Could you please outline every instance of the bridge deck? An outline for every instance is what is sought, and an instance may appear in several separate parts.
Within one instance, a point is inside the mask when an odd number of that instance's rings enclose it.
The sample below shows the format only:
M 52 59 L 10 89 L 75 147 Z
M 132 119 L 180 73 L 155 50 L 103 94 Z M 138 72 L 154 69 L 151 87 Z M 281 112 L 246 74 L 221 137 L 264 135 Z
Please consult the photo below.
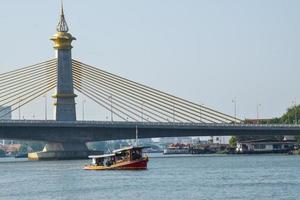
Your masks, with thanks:
M 206 136 L 241 135 L 300 135 L 300 125 L 272 124 L 263 125 L 259 124 L 234 124 L 212 123 L 181 123 L 159 122 L 145 122 L 93 121 L 87 121 L 65 122 L 50 120 L 46 121 L 42 120 L 0 120 L 0 138 L 11 139 L 30 140 L 34 140 L 56 142 L 83 142 L 104 140 L 125 139 L 131 139 L 135 138 L 136 127 L 138 127 L 139 138 L 166 137 L 193 136 Z

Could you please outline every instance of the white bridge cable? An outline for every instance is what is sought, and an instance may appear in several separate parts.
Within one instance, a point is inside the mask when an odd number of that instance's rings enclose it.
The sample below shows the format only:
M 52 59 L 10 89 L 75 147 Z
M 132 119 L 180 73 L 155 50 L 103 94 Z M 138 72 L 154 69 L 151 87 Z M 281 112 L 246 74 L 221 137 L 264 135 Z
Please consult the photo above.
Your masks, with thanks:
M 34 73 L 36 74 L 31 74 L 30 76 L 20 77 L 16 77 L 16 79 L 11 82 L 6 82 L 5 84 L 1 84 L 0 87 L 0 92 L 3 92 L 8 90 L 12 88 L 12 87 L 16 87 L 21 86 L 39 78 L 43 78 L 48 75 L 53 74 L 51 73 L 55 72 L 55 69 L 49 69 L 39 72 Z
M 94 90 L 89 88 L 90 87 L 86 87 L 86 85 L 82 85 L 76 81 L 74 83 L 77 88 L 79 87 L 99 101 L 100 101 L 113 109 L 110 110 L 115 110 L 119 112 L 129 118 L 135 121 L 137 121 L 137 120 L 132 114 L 134 115 L 134 113 L 125 108 L 121 105 L 120 104 L 115 102 L 112 104 L 110 104 L 109 99 L 105 97 L 107 96 L 96 94 L 98 95 L 96 95 Z M 131 114 L 126 113 L 126 112 L 130 112 Z M 126 117 L 125 120 L 127 120 Z
M 96 91 L 104 91 L 100 93 L 106 94 L 110 94 L 108 97 L 108 98 L 113 97 L 113 99 L 118 101 L 119 102 L 123 103 L 126 107 L 132 108 L 139 114 L 135 114 L 137 115 L 144 120 L 149 121 L 147 118 L 144 118 L 143 114 L 148 117 L 154 120 L 155 121 L 159 122 L 160 120 L 156 119 L 158 118 L 152 117 L 155 116 L 161 119 L 166 120 L 163 117 L 151 111 L 149 111 L 145 110 L 151 114 L 149 115 L 146 113 L 141 114 L 144 111 L 142 106 L 137 101 L 130 99 L 129 101 L 129 98 L 117 92 L 113 91 L 101 86 L 96 82 L 90 81 L 83 81 L 90 83 L 93 87 L 97 89 Z M 77 76 L 76 73 L 75 76 Z M 120 101 L 118 100 L 119 98 L 120 100 Z M 152 116 L 150 115 L 154 115 Z M 103 93 L 104 92 L 106 93 Z M 131 101 L 133 102 L 130 102 Z M 131 104 L 133 105 L 130 105 Z M 141 110 L 138 110 L 139 109 Z
M 136 93 L 141 94 L 144 98 L 145 96 L 150 97 L 146 99 L 149 101 L 153 100 L 151 101 L 157 105 L 158 105 L 170 110 L 175 107 L 176 111 L 176 115 L 181 114 L 189 117 L 196 121 L 200 121 L 200 117 L 202 118 L 201 122 L 204 119 L 209 122 L 225 122 L 224 120 L 213 117 L 215 116 L 208 115 L 204 113 L 201 113 L 201 117 L 200 115 L 198 115 L 199 112 L 196 114 L 191 112 L 190 110 L 182 109 L 182 108 L 181 104 L 180 107 L 174 102 L 170 102 L 170 99 L 167 99 L 168 101 L 165 100 L 160 98 L 160 96 L 154 95 L 150 93 L 143 90 L 138 90 L 138 92 L 135 88 L 133 93 L 136 95 Z M 115 79 L 113 79 L 105 77 L 105 75 L 101 74 L 101 76 L 100 80 L 108 80 L 108 83 L 115 85 L 119 85 L 122 89 L 122 90 L 127 89 L 131 89 L 131 87 L 125 87 L 126 83 L 120 82 L 116 83 Z M 99 75 L 99 70 L 93 70 L 93 74 L 98 73 Z M 191 122 L 193 122 L 192 121 L 185 118 L 186 121 Z M 212 118 L 212 120 L 211 120 L 206 117 Z M 159 104 L 159 102 L 161 103 L 163 104 Z M 86 67 L 83 68 L 86 69 Z M 95 68 L 93 69 L 98 69 L 96 68 Z
M 136 117 L 140 117 L 139 112 L 140 111 L 136 109 L 129 105 L 125 103 L 125 104 L 117 98 L 114 98 L 112 97 L 116 97 L 117 96 L 113 96 L 107 95 L 104 93 L 98 90 L 95 90 L 95 87 L 93 85 L 86 82 L 77 83 L 80 84 L 82 86 L 90 91 L 93 91 L 93 94 L 96 96 L 102 98 L 100 99 L 105 99 L 113 98 L 111 101 L 113 101 L 114 99 L 113 105 L 114 106 L 118 107 L 120 109 L 125 110 L 125 111 L 130 113 Z M 144 121 L 149 121 L 149 120 L 143 117 L 142 117 Z M 137 112 L 132 112 L 130 109 L 131 109 L 135 110 Z M 135 120 L 137 119 L 135 118 L 131 118 Z M 125 107 L 131 108 L 129 109 L 126 108 Z M 105 102 L 107 102 L 106 100 Z M 158 119 L 157 121 L 159 121 Z
M 3 97 L 7 97 L 8 93 L 10 95 L 16 93 L 16 92 L 19 93 L 19 91 L 25 89 L 26 91 L 26 88 L 31 86 L 32 85 L 39 85 L 39 83 L 44 81 L 54 79 L 56 76 L 55 70 L 51 71 L 53 72 L 35 74 L 29 79 L 23 79 L 21 82 L 9 85 L 5 88 L 2 91 L 0 88 L 0 101 Z
M 105 102 L 103 105 L 102 101 L 99 101 L 97 97 L 95 97 L 92 93 L 82 90 L 80 85 L 77 85 L 75 82 L 74 85 L 74 89 L 83 94 L 92 100 L 96 103 L 101 106 L 107 110 L 110 110 L 109 105 L 108 106 Z M 127 120 L 126 117 L 124 117 L 117 113 L 113 110 L 111 112 L 117 116 L 124 120 Z
M 0 101 L 0 104 L 3 105 L 10 104 L 8 103 L 19 101 L 22 99 L 24 99 L 28 98 L 38 90 L 42 88 L 46 88 L 49 84 L 50 85 L 57 82 L 54 80 L 48 80 L 46 81 L 41 83 L 37 85 L 33 85 L 32 87 L 28 88 L 25 89 L 27 90 L 20 91 L 20 93 L 13 96 L 10 96 L 10 98 L 6 98 Z
M 29 85 L 23 85 L 25 86 L 20 88 L 16 91 L 13 91 L 7 95 L 0 96 L 0 102 L 2 105 L 8 103 L 4 101 L 6 101 L 13 98 L 21 98 L 24 93 L 25 95 L 29 91 L 36 90 L 34 89 L 39 88 L 43 86 L 46 86 L 54 81 L 55 81 L 55 74 L 50 77 L 52 79 L 38 79 L 40 80 L 33 82 L 35 83 L 28 86 Z M 4 102 L 6 103 L 3 103 Z
M 56 73 L 57 59 L 51 59 L 51 60 L 19 69 L 9 72 L 0 75 L 0 105 L 4 107 L 0 109 L 2 117 L 12 112 L 16 109 L 26 104 L 30 101 L 36 98 L 40 93 L 54 88 L 56 84 Z M 12 110 L 3 114 L 6 109 L 5 105 L 6 106 L 11 106 Z
M 89 82 L 93 85 L 99 90 L 102 90 L 108 94 L 114 95 L 115 99 L 121 98 L 120 99 L 128 104 L 129 103 L 133 104 L 136 107 L 141 108 L 137 112 L 142 115 L 146 114 L 146 116 L 150 117 L 156 121 L 161 121 L 156 118 L 149 116 L 152 115 L 158 117 L 164 121 L 169 121 L 166 119 L 171 118 L 175 117 L 167 114 L 161 111 L 164 109 L 159 107 L 154 103 L 149 103 L 139 95 L 134 93 L 133 95 L 133 92 L 126 89 L 115 86 L 110 86 L 112 85 L 108 82 L 104 81 L 100 78 L 96 76 L 95 78 L 93 75 L 95 73 L 90 73 L 85 71 L 81 69 L 81 67 L 76 64 L 74 65 L 73 66 L 73 75 L 78 76 L 73 78 L 75 79 L 73 80 L 80 79 L 80 81 L 85 81 Z M 177 121 L 181 122 L 177 117 L 176 120 Z M 166 111 L 170 114 L 172 113 L 170 112 Z M 154 111 L 156 112 L 151 112 Z M 146 113 L 148 112 L 149 114 Z
M 131 87 L 133 87 L 144 92 L 148 92 L 152 95 L 161 98 L 159 99 L 164 99 L 169 104 L 173 103 L 178 105 L 178 107 L 187 109 L 190 111 L 194 110 L 192 111 L 199 113 L 201 112 L 201 115 L 208 114 L 213 115 L 211 116 L 215 118 L 217 117 L 222 119 L 218 119 L 218 121 L 229 122 L 238 121 L 236 122 L 240 122 L 242 121 L 233 117 L 217 111 L 204 106 L 200 105 L 194 103 L 175 96 L 162 92 L 144 85 L 142 85 L 124 78 L 117 76 L 99 69 L 82 63 L 77 61 L 73 60 L 75 64 L 76 63 L 83 65 L 88 68 L 96 70 L 104 75 L 113 79 L 116 81 L 119 81 Z M 169 101 L 172 100 L 173 102 Z
M 110 82 L 106 82 L 102 79 L 97 76 L 95 78 L 94 76 L 94 81 L 96 81 L 99 83 L 95 85 L 101 86 L 100 85 L 104 86 L 103 85 L 107 86 L 112 89 L 110 93 L 112 93 L 116 91 L 126 91 L 126 93 L 123 92 L 123 94 L 126 94 L 128 99 L 132 99 L 130 94 L 134 94 L 135 96 L 135 98 L 140 100 L 141 102 L 141 98 L 136 98 L 137 97 L 141 97 L 141 96 L 136 94 L 136 93 L 126 89 L 127 88 L 117 87 L 118 88 L 114 87 L 112 88 Z M 93 79 L 92 75 L 96 73 L 95 72 L 89 73 L 87 74 L 86 70 L 84 76 L 90 79 Z M 167 116 L 167 119 L 160 116 L 160 118 L 161 118 L 167 121 L 168 117 L 171 118 L 173 117 L 162 112 L 158 112 L 161 114 Z M 160 110 L 170 114 L 173 112 L 171 111 L 169 111 L 163 108 L 161 108 L 159 107 Z M 149 106 L 145 103 L 148 103 L 148 100 L 143 99 L 144 107 L 147 108 L 145 107 L 149 108 Z M 157 102 L 155 102 L 151 101 L 155 104 L 150 104 L 153 106 L 157 108 L 158 108 L 158 106 Z M 193 122 L 188 119 L 186 119 L 187 121 L 191 122 Z M 143 111 L 147 112 L 148 110 L 146 109 Z M 149 109 L 156 110 L 152 108 L 151 108 Z M 113 94 L 116 96 L 117 96 L 115 93 Z M 76 68 L 76 63 L 75 66 L 74 64 L 75 68 Z M 83 72 L 83 70 L 80 71 Z M 117 89 L 120 88 L 120 90 Z M 175 114 L 176 116 L 178 115 L 176 114 Z M 88 75 L 90 76 L 85 76 Z M 177 120 L 178 122 L 178 117 Z
M 190 122 L 193 122 L 192 119 L 197 122 L 200 121 L 199 118 L 191 117 L 192 116 L 186 114 L 179 111 L 177 111 L 177 107 L 169 107 L 162 104 L 154 100 L 151 100 L 151 98 L 149 95 L 145 95 L 150 98 L 145 98 L 142 93 L 130 90 L 130 89 L 115 84 L 110 81 L 107 81 L 101 77 L 93 75 L 97 72 L 91 72 L 84 71 L 85 69 L 83 66 L 79 73 L 84 73 L 84 78 L 87 79 L 85 78 L 94 79 L 92 80 L 98 83 L 94 85 L 96 85 L 100 87 L 105 86 L 106 88 L 104 89 L 110 88 L 108 89 L 109 93 L 117 93 L 119 92 L 125 95 L 127 99 L 134 101 L 134 99 L 138 99 L 140 103 L 141 102 L 142 102 L 144 107 L 152 110 L 164 116 L 164 117 L 157 115 L 155 116 L 158 116 L 162 119 L 168 121 L 173 118 L 173 122 L 174 121 L 182 122 L 182 120 Z M 216 122 L 209 119 L 204 116 L 203 115 L 202 120 L 203 121 L 212 122 Z M 75 73 L 78 73 L 76 68 L 80 67 L 75 64 L 73 69 Z M 145 109 L 145 111 L 150 112 L 152 112 L 147 109 Z
M 30 74 L 34 71 L 41 70 L 43 70 L 49 66 L 52 66 L 56 64 L 57 63 L 57 59 L 53 59 L 48 61 L 34 65 L 28 66 L 30 67 L 26 67 L 19 69 L 15 70 L 1 74 L 0 75 L 0 84 L 3 81 L 7 82 L 8 80 L 12 79 L 16 79 L 16 77 L 19 77 L 25 74 Z
M 30 99 L 32 100 L 36 98 L 31 99 L 33 98 L 30 97 L 35 97 L 38 92 L 43 91 L 48 88 L 54 86 L 55 88 L 56 82 L 54 81 L 49 84 L 39 86 L 41 87 L 36 87 L 30 90 L 29 91 L 27 94 L 20 96 L 8 102 L 2 103 L 1 101 L 1 105 L 7 105 L 13 107 L 17 105 L 20 105 L 17 107 L 21 107 L 23 104 L 22 102 L 26 101 L 27 102 L 26 100 Z M 4 109 L 5 111 L 5 108 L 1 108 L 3 109 L 0 109 L 0 114 Z
M 183 110 L 178 107 L 178 105 L 170 103 L 170 101 L 168 105 L 165 105 L 165 101 L 161 101 L 160 99 L 153 99 L 153 96 L 148 95 L 150 94 L 145 94 L 139 91 L 133 90 L 132 89 L 127 87 L 125 89 L 124 84 L 123 84 L 112 82 L 112 80 L 108 78 L 101 76 L 97 76 L 97 74 L 102 73 L 97 70 L 87 68 L 79 64 L 75 63 L 74 64 L 74 69 L 79 68 L 78 71 L 82 73 L 89 73 L 89 75 L 94 77 L 101 85 L 108 83 L 111 89 L 120 91 L 127 95 L 129 95 L 128 93 L 133 94 L 130 96 L 134 95 L 134 98 L 141 100 L 145 103 L 147 102 L 148 104 L 166 112 L 172 115 L 177 119 L 173 121 L 181 121 L 184 118 L 185 121 L 191 122 L 196 121 L 196 122 L 200 121 L 213 122 L 224 122 L 219 119 L 211 120 L 205 116 L 205 113 L 201 113 L 200 115 L 195 115 L 195 113 L 186 113 L 186 110 Z M 149 98 L 145 99 L 146 95 Z M 160 102 L 164 104 L 162 104 L 158 103 Z M 181 120 L 178 120 L 178 118 L 181 119 Z M 145 104 L 146 108 L 147 104 Z M 184 115 L 185 117 L 181 116 Z M 176 110 L 176 112 L 173 111 Z M 207 116 L 210 117 L 212 116 Z
M 54 82 L 54 83 L 50 85 L 46 88 L 43 89 L 45 90 L 40 90 L 36 91 L 34 95 L 31 95 L 31 98 L 27 98 L 22 101 L 18 102 L 17 101 L 18 106 L 13 108 L 13 109 L 1 115 L 0 118 L 2 118 L 16 110 L 21 107 L 27 104 L 37 98 L 48 92 L 56 87 L 56 82 Z M 12 106 L 17 104 L 16 103 L 12 105 Z M 1 112 L 4 110 L 2 109 L 0 111 Z M 25 100 L 27 101 L 24 101 Z
M 133 91 L 127 88 L 122 87 L 120 84 L 116 84 L 120 86 L 119 87 L 114 84 L 111 83 L 111 81 L 104 81 L 105 77 L 104 79 L 101 77 L 95 77 L 96 80 L 100 81 L 98 85 L 105 85 L 107 82 L 110 86 L 114 87 L 113 90 L 118 90 L 115 88 L 119 88 L 121 90 L 126 91 L 125 95 L 131 94 L 135 95 L 135 98 L 138 97 L 138 99 L 143 101 L 145 106 L 148 105 L 145 103 L 147 103 L 152 106 L 157 108 L 161 111 L 164 111 L 165 113 L 160 112 L 160 114 L 167 116 L 167 120 L 165 119 L 167 121 L 169 121 L 168 118 L 172 119 L 172 117 L 175 118 L 175 116 L 178 122 L 178 118 L 182 120 L 182 119 L 188 122 L 190 122 L 199 121 L 198 118 L 192 117 L 183 113 L 179 111 L 175 112 L 173 112 L 172 107 L 169 107 L 163 104 L 161 104 L 157 101 L 153 100 L 150 99 L 152 98 L 148 95 L 142 94 L 139 92 Z M 92 72 L 92 75 L 90 74 L 89 76 L 93 76 L 93 75 L 98 72 Z M 205 119 L 210 122 L 215 122 L 208 119 Z M 146 96 L 150 98 L 145 99 L 144 97 Z M 81 71 L 83 71 L 84 67 L 83 68 Z M 75 65 L 75 69 L 76 67 L 76 63 Z M 193 121 L 191 120 L 193 119 L 195 121 Z M 184 115 L 185 117 L 181 116 Z M 176 106 L 175 109 L 177 109 Z M 174 116 L 169 116 L 172 115 Z M 188 118 L 193 118 L 191 119 Z
M 125 96 L 119 93 L 112 90 L 110 90 L 104 87 L 102 87 L 102 84 L 100 84 L 91 77 L 85 76 L 89 74 L 77 72 L 76 67 L 73 66 L 73 72 L 74 80 L 79 82 L 83 84 L 89 85 L 90 87 L 96 89 L 93 91 L 97 91 L 100 93 L 104 95 L 111 94 L 107 96 L 107 98 L 114 97 L 113 99 L 121 103 L 127 107 L 132 109 L 136 112 L 135 115 L 146 121 L 150 121 L 148 120 L 150 119 L 154 119 L 153 120 L 158 122 L 161 121 L 155 117 L 165 120 L 164 118 L 151 111 L 149 111 L 145 110 L 151 114 L 146 113 L 142 113 L 143 109 L 140 105 L 139 102 L 132 99 L 132 102 L 129 101 L 128 97 Z M 153 115 L 156 116 L 156 117 L 151 116 Z M 144 117 L 148 117 L 149 119 L 148 119 Z M 80 81 L 77 80 L 80 79 Z

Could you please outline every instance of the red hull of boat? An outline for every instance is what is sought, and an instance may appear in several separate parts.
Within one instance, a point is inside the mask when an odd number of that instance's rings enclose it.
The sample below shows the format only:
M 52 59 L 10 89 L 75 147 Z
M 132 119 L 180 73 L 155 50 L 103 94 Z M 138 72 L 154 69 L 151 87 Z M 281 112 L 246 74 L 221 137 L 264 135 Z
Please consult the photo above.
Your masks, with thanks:
M 135 161 L 128 161 L 122 162 L 109 166 L 102 166 L 88 165 L 83 168 L 83 169 L 88 170 L 146 170 L 147 168 L 148 158 L 143 158 L 143 159 Z
M 137 161 L 127 163 L 123 163 L 125 164 L 117 167 L 115 168 L 117 169 L 126 169 L 130 170 L 137 169 L 147 169 L 147 164 L 148 160 L 144 159 L 143 160 Z

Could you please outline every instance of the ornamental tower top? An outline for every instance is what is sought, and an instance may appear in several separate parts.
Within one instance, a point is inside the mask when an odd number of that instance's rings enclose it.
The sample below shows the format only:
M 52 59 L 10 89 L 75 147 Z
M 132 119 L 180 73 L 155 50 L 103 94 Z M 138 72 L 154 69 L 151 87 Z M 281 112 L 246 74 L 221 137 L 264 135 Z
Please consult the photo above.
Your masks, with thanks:
M 69 29 L 64 15 L 63 4 L 61 7 L 61 12 L 59 21 L 56 28 L 57 32 L 51 37 L 51 39 L 54 43 L 54 48 L 57 49 L 71 49 L 72 47 L 71 43 L 72 43 L 73 40 L 76 40 L 75 36 L 74 38 L 69 32 L 68 34 Z

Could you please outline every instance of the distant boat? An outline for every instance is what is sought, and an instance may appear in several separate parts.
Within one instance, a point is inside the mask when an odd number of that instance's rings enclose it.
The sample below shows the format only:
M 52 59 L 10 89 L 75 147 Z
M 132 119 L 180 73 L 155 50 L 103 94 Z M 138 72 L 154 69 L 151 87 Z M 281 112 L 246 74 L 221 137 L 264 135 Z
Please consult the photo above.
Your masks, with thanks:
M 88 157 L 92 159 L 92 163 L 90 165 L 86 165 L 83 169 L 88 170 L 143 170 L 147 169 L 148 158 L 147 156 L 143 156 L 143 152 L 142 150 L 148 147 L 125 147 L 127 148 L 117 149 L 119 150 L 114 150 L 112 154 L 100 155 L 92 155 Z
M 14 156 L 16 158 L 28 158 L 28 153 L 19 153 Z
M 190 146 L 186 144 L 176 143 L 177 144 L 173 144 L 169 145 L 166 149 L 164 149 L 163 153 L 166 154 L 189 154 L 190 152 Z

